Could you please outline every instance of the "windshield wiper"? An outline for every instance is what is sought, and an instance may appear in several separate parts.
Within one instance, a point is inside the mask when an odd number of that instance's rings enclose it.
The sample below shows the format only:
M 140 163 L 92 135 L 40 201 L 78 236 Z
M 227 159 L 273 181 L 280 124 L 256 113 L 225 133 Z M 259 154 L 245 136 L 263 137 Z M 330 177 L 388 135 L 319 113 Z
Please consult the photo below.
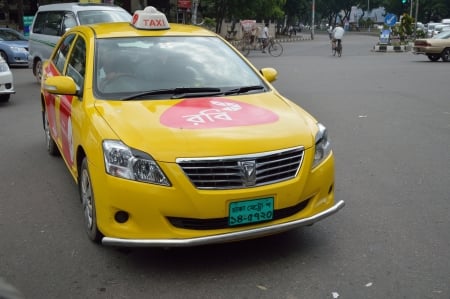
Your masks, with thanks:
M 131 100 L 145 96 L 159 95 L 170 94 L 172 99 L 182 98 L 198 96 L 210 96 L 217 95 L 221 94 L 221 90 L 218 88 L 207 88 L 177 87 L 179 88 L 165 89 L 160 89 L 147 91 L 138 93 L 122 98 L 120 99 L 123 101 Z
M 253 85 L 251 86 L 244 86 L 237 88 L 231 89 L 224 92 L 223 91 L 223 95 L 239 94 L 249 92 L 249 91 L 265 89 L 264 86 L 258 85 Z

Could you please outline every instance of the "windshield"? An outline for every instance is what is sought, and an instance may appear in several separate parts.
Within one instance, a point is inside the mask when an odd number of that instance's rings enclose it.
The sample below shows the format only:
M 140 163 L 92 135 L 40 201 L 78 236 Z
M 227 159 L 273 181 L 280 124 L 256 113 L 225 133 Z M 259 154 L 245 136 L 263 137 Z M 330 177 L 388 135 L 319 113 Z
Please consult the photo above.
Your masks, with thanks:
M 167 94 L 167 90 L 171 90 L 187 92 L 196 91 L 206 96 L 210 92 L 223 92 L 238 88 L 237 92 L 261 92 L 267 89 L 266 85 L 249 65 L 226 44 L 218 38 L 214 37 L 136 37 L 99 39 L 96 41 L 95 84 L 97 96 L 101 98 L 126 98 L 139 93 L 147 93 L 148 98 L 171 98 Z M 161 90 L 165 90 L 162 94 Z
M 117 22 L 129 22 L 132 17 L 128 12 L 120 10 L 88 10 L 84 11 L 79 11 L 78 14 L 79 21 L 81 25 L 90 24 L 100 23 Z
M 26 41 L 27 39 L 21 34 L 12 30 L 5 29 L 1 29 L 3 30 L 0 30 L 0 40 L 5 41 Z
M 444 31 L 434 36 L 433 35 L 433 39 L 446 39 L 450 38 L 450 31 Z

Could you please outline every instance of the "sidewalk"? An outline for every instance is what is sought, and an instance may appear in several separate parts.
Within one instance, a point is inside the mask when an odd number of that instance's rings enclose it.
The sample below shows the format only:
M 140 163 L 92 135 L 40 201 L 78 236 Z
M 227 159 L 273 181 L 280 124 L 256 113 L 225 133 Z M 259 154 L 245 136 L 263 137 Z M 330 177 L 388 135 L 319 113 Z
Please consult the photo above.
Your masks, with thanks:
M 394 46 L 390 45 L 375 45 L 372 50 L 374 52 L 407 52 L 411 51 L 412 47 L 413 46 L 409 44 L 407 45 Z

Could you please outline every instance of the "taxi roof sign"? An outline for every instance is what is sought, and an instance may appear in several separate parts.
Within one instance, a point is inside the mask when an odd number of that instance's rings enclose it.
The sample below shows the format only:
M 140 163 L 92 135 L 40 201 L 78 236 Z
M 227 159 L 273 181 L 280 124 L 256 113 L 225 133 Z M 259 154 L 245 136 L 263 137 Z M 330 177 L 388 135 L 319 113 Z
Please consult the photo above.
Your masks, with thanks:
M 151 30 L 166 29 L 170 29 L 169 24 L 165 15 L 152 6 L 148 6 L 143 10 L 136 10 L 130 23 L 135 27 L 139 29 L 147 29 Z

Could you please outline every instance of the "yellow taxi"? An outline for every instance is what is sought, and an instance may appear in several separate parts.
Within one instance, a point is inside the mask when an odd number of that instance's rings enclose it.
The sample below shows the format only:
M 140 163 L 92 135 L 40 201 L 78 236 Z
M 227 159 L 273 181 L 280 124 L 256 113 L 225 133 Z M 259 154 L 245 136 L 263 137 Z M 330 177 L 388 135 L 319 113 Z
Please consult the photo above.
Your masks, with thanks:
M 334 199 L 334 160 L 326 128 L 303 109 L 278 93 L 270 83 L 276 79 L 277 73 L 273 68 L 256 69 L 231 45 L 211 31 L 195 26 L 167 23 L 167 17 L 152 7 L 136 11 L 131 22 L 80 26 L 71 29 L 61 38 L 49 60 L 44 64 L 41 85 L 42 113 L 47 149 L 51 155 L 61 155 L 78 186 L 85 218 L 85 228 L 90 239 L 106 245 L 123 246 L 192 246 L 241 240 L 265 236 L 314 223 L 339 211 L 346 203 Z

